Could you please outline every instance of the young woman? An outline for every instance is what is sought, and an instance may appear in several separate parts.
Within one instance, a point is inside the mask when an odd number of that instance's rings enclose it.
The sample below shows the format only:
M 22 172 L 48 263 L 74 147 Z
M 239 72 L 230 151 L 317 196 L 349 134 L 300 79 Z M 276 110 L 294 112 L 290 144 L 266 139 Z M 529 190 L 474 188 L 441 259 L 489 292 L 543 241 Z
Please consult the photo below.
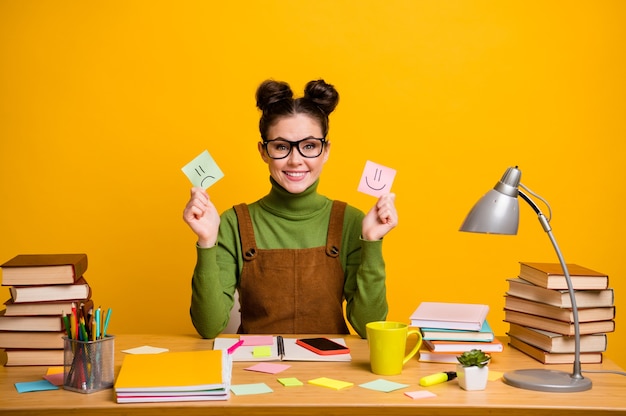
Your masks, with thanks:
M 241 308 L 241 323 L 238 333 L 271 334 L 321 333 L 336 334 L 349 332 L 343 314 L 343 302 L 345 298 L 347 319 L 358 334 L 365 338 L 365 326 L 368 322 L 385 319 L 387 314 L 384 260 L 382 254 L 382 238 L 399 223 L 392 193 L 382 196 L 366 215 L 343 202 L 331 200 L 317 192 L 320 175 L 330 153 L 330 143 L 327 138 L 329 125 L 328 118 L 338 103 L 339 95 L 333 86 L 321 80 L 311 81 L 306 85 L 303 97 L 295 98 L 288 83 L 269 80 L 259 86 L 256 93 L 257 105 L 262 112 L 259 128 L 262 141 L 258 143 L 259 154 L 269 168 L 271 188 L 267 195 L 254 203 L 238 205 L 219 215 L 206 192 L 202 188 L 192 187 L 191 197 L 184 210 L 183 218 L 197 236 L 197 261 L 192 280 L 191 319 L 198 333 L 205 338 L 215 338 L 227 325 L 237 289 Z

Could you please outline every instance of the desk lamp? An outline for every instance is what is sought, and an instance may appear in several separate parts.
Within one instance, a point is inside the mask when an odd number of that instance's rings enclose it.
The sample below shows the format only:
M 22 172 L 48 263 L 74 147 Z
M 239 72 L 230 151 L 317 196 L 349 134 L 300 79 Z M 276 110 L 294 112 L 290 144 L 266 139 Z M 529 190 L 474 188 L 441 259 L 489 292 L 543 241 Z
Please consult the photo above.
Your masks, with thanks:
M 545 369 L 522 369 L 508 372 L 503 375 L 504 382 L 515 387 L 531 390 L 550 392 L 577 392 L 591 389 L 592 381 L 582 376 L 580 357 L 580 335 L 577 306 L 569 272 L 558 245 L 552 233 L 549 221 L 532 199 L 524 192 L 520 188 L 544 202 L 550 211 L 549 204 L 539 196 L 520 183 L 521 173 L 517 166 L 508 168 L 499 182 L 476 203 L 461 226 L 460 231 L 481 233 L 513 235 L 517 234 L 519 219 L 519 206 L 517 196 L 521 196 L 535 211 L 544 230 L 548 235 L 556 252 L 566 280 L 569 294 L 571 301 L 575 336 L 575 356 L 572 373 Z

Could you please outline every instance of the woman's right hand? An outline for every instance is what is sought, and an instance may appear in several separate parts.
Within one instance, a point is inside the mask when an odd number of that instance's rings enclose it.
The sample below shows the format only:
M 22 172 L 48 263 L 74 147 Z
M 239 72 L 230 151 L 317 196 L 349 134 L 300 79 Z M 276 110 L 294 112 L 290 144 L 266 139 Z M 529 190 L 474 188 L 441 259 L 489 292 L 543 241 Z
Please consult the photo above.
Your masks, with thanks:
M 205 248 L 211 247 L 216 244 L 220 221 L 220 217 L 215 207 L 211 201 L 207 192 L 202 187 L 193 187 L 191 190 L 191 196 L 184 210 L 183 215 L 184 220 L 198 237 L 198 246 Z

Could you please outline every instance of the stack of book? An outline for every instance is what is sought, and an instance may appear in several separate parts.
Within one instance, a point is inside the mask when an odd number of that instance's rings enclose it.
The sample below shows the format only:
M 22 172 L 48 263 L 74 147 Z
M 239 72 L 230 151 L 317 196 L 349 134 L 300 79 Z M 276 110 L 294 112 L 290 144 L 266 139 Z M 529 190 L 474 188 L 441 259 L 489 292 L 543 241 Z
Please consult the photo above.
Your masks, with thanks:
M 425 362 L 458 363 L 456 357 L 464 352 L 474 349 L 479 349 L 486 353 L 494 353 L 501 352 L 503 348 L 502 344 L 495 336 L 486 318 L 489 310 L 489 305 L 479 304 L 447 303 L 436 302 L 422 302 L 410 317 L 411 326 L 420 328 L 424 344 L 420 350 L 419 361 Z
M 575 350 L 573 314 L 571 300 L 564 275 L 560 263 L 539 263 L 521 262 L 519 277 L 508 280 L 508 290 L 505 296 L 505 316 L 504 321 L 509 323 L 510 345 L 545 364 L 558 364 L 573 363 Z M 615 331 L 615 310 L 613 289 L 609 287 L 609 279 L 606 274 L 575 264 L 567 264 L 575 294 L 580 332 L 580 355 L 581 363 L 600 363 L 607 346 L 607 333 Z
M 116 402 L 122 403 L 227 400 L 230 396 L 230 390 L 232 371 L 232 360 L 230 354 L 225 350 L 214 350 L 175 352 L 168 352 L 157 354 L 142 354 L 125 356 L 118 376 L 115 382 Z
M 20 254 L 1 265 L 3 286 L 8 286 L 11 296 L 5 303 L 5 309 L 0 312 L 0 349 L 4 349 L 7 366 L 36 365 L 63 365 L 63 337 L 66 333 L 63 323 L 63 315 L 71 314 L 72 308 L 81 308 L 86 311 L 93 307 L 90 288 L 84 277 L 87 266 L 87 254 Z

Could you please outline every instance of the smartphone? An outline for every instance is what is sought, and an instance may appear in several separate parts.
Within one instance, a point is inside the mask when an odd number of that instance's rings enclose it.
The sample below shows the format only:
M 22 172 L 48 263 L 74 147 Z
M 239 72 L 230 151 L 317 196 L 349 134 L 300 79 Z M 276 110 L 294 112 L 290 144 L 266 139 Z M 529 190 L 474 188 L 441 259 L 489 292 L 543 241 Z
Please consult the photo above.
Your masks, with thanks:
M 295 343 L 318 354 L 323 355 L 348 354 L 351 351 L 345 346 L 331 340 L 327 338 L 321 337 L 317 338 L 297 339 Z

